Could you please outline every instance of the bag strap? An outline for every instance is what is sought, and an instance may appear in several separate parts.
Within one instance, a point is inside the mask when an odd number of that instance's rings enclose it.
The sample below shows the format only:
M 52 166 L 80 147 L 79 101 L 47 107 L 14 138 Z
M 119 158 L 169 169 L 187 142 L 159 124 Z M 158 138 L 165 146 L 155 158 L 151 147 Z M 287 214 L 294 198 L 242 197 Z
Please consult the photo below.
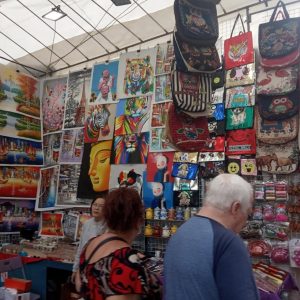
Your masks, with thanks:
M 93 250 L 89 256 L 84 262 L 82 269 L 84 269 L 87 264 L 88 266 L 88 264 L 93 256 L 96 252 L 97 251 L 105 244 L 113 240 L 117 240 L 122 241 L 126 243 L 127 243 L 123 238 L 116 236 L 111 236 L 113 237 L 109 237 L 101 241 Z
M 278 10 L 281 5 L 283 12 L 281 10 L 281 14 L 284 20 L 285 19 L 290 19 L 289 14 L 286 8 L 286 5 L 280 0 L 277 4 L 275 8 L 274 9 L 274 10 L 270 19 L 270 23 L 271 22 L 277 21 L 276 20 L 278 16 L 280 11 L 278 11 Z
M 243 31 L 244 34 L 246 32 L 245 29 L 243 21 L 240 13 L 239 13 L 236 18 L 232 29 L 230 37 L 232 37 L 233 33 L 233 32 L 238 21 L 239 20 L 240 20 L 242 25 Z

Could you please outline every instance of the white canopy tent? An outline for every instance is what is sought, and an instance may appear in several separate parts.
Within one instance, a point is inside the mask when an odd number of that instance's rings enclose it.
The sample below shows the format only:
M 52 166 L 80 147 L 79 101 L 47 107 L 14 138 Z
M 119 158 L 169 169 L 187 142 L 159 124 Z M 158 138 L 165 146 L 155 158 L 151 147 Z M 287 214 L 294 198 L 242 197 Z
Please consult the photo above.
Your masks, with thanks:
M 75 68 L 89 67 L 96 61 L 103 61 L 118 57 L 122 51 L 151 47 L 160 42 L 170 40 L 174 26 L 173 0 L 131 0 L 131 4 L 116 7 L 111 0 L 0 0 L 0 63 L 7 64 L 12 62 L 20 68 L 20 64 L 28 66 L 27 71 L 39 77 L 43 76 L 47 73 L 60 72 L 65 73 Z M 233 19 L 239 10 L 250 25 L 251 23 L 251 16 L 257 12 L 269 10 L 276 5 L 277 0 L 221 0 L 220 4 L 217 5 L 219 20 Z M 42 18 L 42 16 L 58 5 L 67 16 L 55 22 Z M 300 1 L 284 0 L 288 4 L 299 5 Z

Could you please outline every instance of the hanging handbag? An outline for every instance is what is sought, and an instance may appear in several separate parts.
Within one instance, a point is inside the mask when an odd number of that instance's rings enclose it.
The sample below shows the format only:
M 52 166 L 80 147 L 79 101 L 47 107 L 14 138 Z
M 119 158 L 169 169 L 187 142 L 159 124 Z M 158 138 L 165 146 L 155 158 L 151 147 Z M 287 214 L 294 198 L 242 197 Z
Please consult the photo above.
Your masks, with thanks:
M 226 109 L 226 130 L 241 129 L 253 128 L 254 116 L 254 108 L 252 107 L 236 107 L 238 108 L 234 108 Z
M 173 102 L 176 107 L 180 111 L 184 111 L 197 113 L 198 112 L 203 112 L 206 110 L 206 106 L 209 101 L 211 97 L 211 78 L 209 75 L 205 74 L 187 72 L 177 71 L 176 67 L 176 63 L 174 63 L 171 74 L 171 85 L 173 97 Z
M 174 48 L 175 58 L 180 70 L 184 71 L 186 70 L 192 72 L 211 73 L 216 71 L 221 65 L 219 55 L 215 45 L 207 46 L 198 46 L 192 43 L 188 43 L 179 37 L 178 32 L 174 32 L 173 37 Z
M 176 26 L 179 34 L 182 39 L 189 43 L 195 44 L 199 46 L 204 45 L 214 45 L 218 38 L 219 33 L 218 28 L 218 23 L 216 5 L 213 3 L 205 1 L 193 0 L 175 0 L 174 5 L 174 10 Z
M 294 52 L 299 49 L 300 41 L 300 18 L 290 18 L 287 10 L 285 4 L 280 0 L 275 7 L 269 22 L 259 25 L 259 49 L 260 55 L 264 58 L 272 59 L 279 58 L 286 56 Z M 277 20 L 278 14 L 282 14 L 283 20 Z M 281 5 L 282 10 L 278 11 L 278 10 Z
M 258 95 L 258 106 L 261 117 L 267 120 L 280 120 L 288 118 L 293 116 L 298 113 L 299 109 L 299 90 L 294 91 L 294 92 L 284 95 L 272 96 Z
M 258 68 L 256 84 L 257 94 L 262 95 L 279 95 L 286 94 L 295 90 L 297 86 L 298 78 L 298 66 L 293 66 L 284 68 L 276 69 L 267 69 L 260 66 Z
M 226 72 L 226 76 L 225 87 L 228 88 L 237 86 L 241 86 L 245 85 L 254 84 L 255 80 L 255 68 L 254 63 L 250 63 L 252 64 L 249 64 L 233 68 L 234 69 L 228 70 Z
M 233 108 L 237 107 L 254 106 L 255 104 L 255 86 L 253 85 L 249 85 L 245 86 L 242 86 L 230 88 L 226 90 L 225 107 L 226 108 Z
M 238 14 L 235 20 L 231 33 L 230 38 L 224 41 L 224 51 L 225 69 L 228 70 L 236 67 L 254 62 L 254 51 L 253 46 L 252 31 L 246 32 L 242 18 L 240 14 Z M 239 35 L 232 37 L 233 33 L 238 20 L 240 20 L 242 25 L 243 31 Z
M 246 154 L 244 155 L 252 154 L 256 154 L 256 131 L 253 129 L 248 129 L 244 130 L 237 130 L 227 131 L 226 134 L 226 141 L 225 154 L 228 155 L 235 155 Z

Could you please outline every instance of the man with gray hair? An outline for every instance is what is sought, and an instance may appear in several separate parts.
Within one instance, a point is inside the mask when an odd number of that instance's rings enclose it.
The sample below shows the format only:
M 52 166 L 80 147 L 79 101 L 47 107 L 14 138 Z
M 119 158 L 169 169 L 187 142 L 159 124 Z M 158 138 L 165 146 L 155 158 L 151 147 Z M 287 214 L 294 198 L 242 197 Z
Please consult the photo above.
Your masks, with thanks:
M 252 271 L 250 258 L 247 250 L 241 238 L 237 235 L 246 223 L 248 216 L 252 213 L 253 201 L 253 190 L 251 185 L 240 176 L 232 174 L 221 174 L 209 182 L 203 206 L 198 213 L 182 225 L 168 243 L 164 260 L 164 300 L 258 300 L 259 297 Z

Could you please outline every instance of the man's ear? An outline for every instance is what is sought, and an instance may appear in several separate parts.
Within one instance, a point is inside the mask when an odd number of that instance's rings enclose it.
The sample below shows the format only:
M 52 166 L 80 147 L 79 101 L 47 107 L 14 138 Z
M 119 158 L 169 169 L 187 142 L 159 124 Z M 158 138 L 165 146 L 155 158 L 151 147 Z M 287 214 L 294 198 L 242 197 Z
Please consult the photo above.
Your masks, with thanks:
M 231 210 L 232 214 L 235 215 L 241 210 L 241 203 L 237 201 L 235 201 L 232 203 Z

